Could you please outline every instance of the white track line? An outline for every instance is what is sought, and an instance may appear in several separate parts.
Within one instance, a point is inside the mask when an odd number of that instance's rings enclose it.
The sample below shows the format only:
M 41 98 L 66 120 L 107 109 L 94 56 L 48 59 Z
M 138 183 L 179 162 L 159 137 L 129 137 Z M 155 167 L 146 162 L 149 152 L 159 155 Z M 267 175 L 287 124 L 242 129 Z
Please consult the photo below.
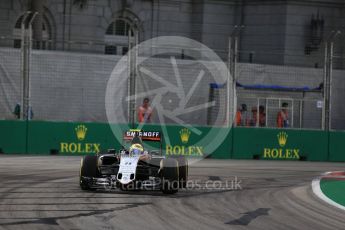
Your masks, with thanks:
M 335 202 L 326 196 L 322 191 L 320 187 L 320 178 L 316 179 L 315 178 L 312 182 L 312 189 L 315 195 L 321 199 L 322 200 L 329 204 L 345 211 L 345 206 L 343 206 Z M 327 174 L 331 174 L 329 173 L 325 173 L 325 177 Z

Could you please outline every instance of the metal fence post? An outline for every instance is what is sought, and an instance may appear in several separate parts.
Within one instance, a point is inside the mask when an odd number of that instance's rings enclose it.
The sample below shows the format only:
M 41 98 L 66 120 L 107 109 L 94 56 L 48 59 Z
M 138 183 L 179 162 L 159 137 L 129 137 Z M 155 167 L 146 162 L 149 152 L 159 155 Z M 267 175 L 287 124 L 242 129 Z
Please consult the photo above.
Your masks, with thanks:
M 232 81 L 231 76 L 231 59 L 232 51 L 231 53 L 232 40 L 231 42 L 232 38 L 230 37 L 229 36 L 228 45 L 228 58 L 227 56 L 228 62 L 228 71 L 227 88 L 227 106 L 226 119 L 226 123 L 229 128 L 234 119 L 231 112 L 230 111 L 230 102 L 231 98 L 230 93 L 231 82 L 229 81 Z
M 137 64 L 137 47 L 139 34 L 138 33 L 138 28 L 134 25 L 132 25 L 128 33 L 129 44 L 128 51 L 129 72 L 128 93 L 128 114 L 129 122 L 131 125 L 133 129 L 134 127 L 135 122 L 136 100 L 136 90 Z M 133 40 L 131 34 L 132 36 L 132 31 L 133 29 L 134 37 L 134 42 Z
M 21 25 L 21 82 L 21 86 L 20 90 L 21 94 L 21 104 L 20 118 L 21 120 L 25 120 L 26 116 L 25 117 L 26 105 L 25 107 L 26 101 L 25 102 L 26 94 L 26 82 L 28 71 L 28 51 L 27 38 L 26 21 L 31 12 L 29 11 L 24 14 L 23 19 Z
M 331 124 L 332 120 L 331 118 L 332 114 L 332 107 L 331 103 L 332 93 L 332 76 L 333 70 L 332 72 L 333 64 L 333 58 L 334 46 L 334 42 L 332 41 L 330 42 L 329 59 L 329 68 L 328 85 L 328 121 L 328 129 L 326 130 L 330 130 L 332 128 Z
M 234 116 L 236 116 L 237 108 L 237 87 L 236 89 L 237 81 L 237 66 L 238 48 L 238 38 L 236 35 L 234 42 L 233 62 L 233 75 L 232 73 L 233 79 L 233 83 L 234 101 L 234 109 L 233 107 Z
M 38 12 L 35 12 L 29 22 L 29 28 L 27 37 L 28 41 L 27 46 L 27 60 L 28 64 L 27 69 L 28 67 L 27 81 L 26 92 L 27 90 L 26 109 L 26 119 L 31 121 L 32 117 L 31 96 L 31 81 L 30 77 L 31 63 L 31 53 L 33 46 L 33 41 L 32 36 L 33 34 L 32 25 L 38 14 Z
M 131 58 L 131 54 L 132 56 L 131 49 L 131 30 L 129 30 L 128 37 L 128 44 L 127 61 L 128 76 L 127 93 L 128 93 L 127 98 L 128 98 L 127 105 L 127 109 L 128 123 L 132 122 L 131 121 L 131 81 L 132 83 L 131 76 L 131 72 L 132 74 L 131 67 L 131 63 L 132 65 Z
M 238 52 L 238 46 L 239 38 L 241 31 L 246 27 L 243 25 L 239 26 L 235 25 L 230 37 L 229 46 L 229 57 L 228 57 L 230 61 L 229 66 L 231 67 L 230 72 L 233 82 L 233 122 L 236 118 L 237 112 L 237 87 L 236 89 L 237 83 L 237 72 Z M 231 52 L 232 48 L 233 45 L 234 47 L 233 52 Z M 234 126 L 236 126 L 236 122 L 234 122 Z M 232 39 L 234 40 L 233 43 L 235 44 L 232 44 Z
M 258 98 L 257 101 L 257 111 L 256 118 L 256 122 L 255 126 L 258 127 L 260 127 L 260 98 Z
M 335 38 L 342 33 L 338 30 L 336 31 L 332 31 L 330 35 L 326 41 L 325 56 L 325 66 L 324 75 L 325 73 L 324 82 L 324 105 L 325 109 L 324 116 L 325 121 L 324 122 L 324 130 L 328 131 L 329 130 L 331 129 L 331 102 L 332 90 L 331 91 L 332 84 L 332 76 L 333 70 L 332 72 L 333 65 L 334 43 Z
M 327 90 L 326 83 L 327 79 L 328 63 L 328 44 L 326 41 L 324 49 L 325 50 L 324 57 L 324 72 L 323 97 L 323 101 L 322 118 L 322 128 L 323 130 L 327 130 L 326 123 L 328 124 L 327 110 L 326 106 L 327 107 L 328 100 L 327 99 Z
M 32 24 L 36 17 L 38 13 L 36 11 L 33 15 L 29 11 L 24 14 L 21 26 L 21 37 L 22 41 L 21 46 L 21 102 L 22 110 L 20 114 L 21 120 L 29 120 L 31 116 L 29 115 L 31 114 L 30 101 L 31 92 L 30 91 L 30 62 L 32 46 Z M 26 22 L 28 18 L 31 14 L 32 16 L 27 24 Z M 28 29 L 27 27 L 28 24 Z
M 303 126 L 303 106 L 304 102 L 303 100 L 299 100 L 299 128 L 301 129 Z
M 291 119 L 291 123 L 290 128 L 294 128 L 294 101 L 292 98 L 291 102 L 292 106 L 291 111 L 292 109 L 291 116 L 292 114 Z

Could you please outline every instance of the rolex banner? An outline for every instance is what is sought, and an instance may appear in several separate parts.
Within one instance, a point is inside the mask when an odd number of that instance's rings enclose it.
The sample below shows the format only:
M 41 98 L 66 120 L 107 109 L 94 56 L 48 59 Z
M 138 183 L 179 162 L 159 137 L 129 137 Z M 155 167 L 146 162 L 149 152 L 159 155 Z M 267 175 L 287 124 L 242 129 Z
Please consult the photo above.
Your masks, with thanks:
M 114 137 L 109 125 L 105 123 L 87 123 L 79 122 L 81 123 L 69 122 L 52 122 L 30 121 L 28 127 L 28 153 L 39 154 L 45 154 L 53 152 L 51 151 L 64 155 L 76 155 L 95 154 L 99 152 L 105 151 L 108 149 L 120 149 L 120 144 Z
M 325 161 L 345 161 L 345 155 L 341 148 L 345 136 L 345 132 L 332 132 L 303 130 L 281 129 L 247 128 L 237 127 L 227 131 L 224 139 L 220 144 L 215 141 L 209 141 L 208 135 L 212 129 L 227 129 L 217 127 L 187 127 L 172 125 L 163 126 L 157 125 L 145 125 L 142 130 L 151 132 L 142 134 L 148 136 L 152 142 L 153 149 L 162 147 L 163 153 L 169 156 L 178 156 L 227 159 L 294 160 Z M 0 153 L 35 154 L 44 154 L 57 153 L 63 155 L 79 155 L 94 154 L 111 149 L 119 150 L 123 143 L 115 137 L 108 123 L 77 122 L 9 121 L 0 121 Z M 114 124 L 125 130 L 127 126 Z M 212 145 L 216 146 L 213 151 L 209 150 Z M 198 129 L 199 133 L 195 132 L 194 128 Z
M 158 125 L 144 125 L 142 129 L 149 131 L 160 131 L 162 134 L 163 146 L 163 153 L 168 156 L 181 156 L 202 158 L 210 156 L 211 153 L 218 155 L 214 152 L 209 152 L 209 147 L 214 143 L 206 142 L 205 143 L 205 139 L 212 129 L 211 127 L 205 127 L 195 126 L 191 128 L 180 126 L 172 125 L 168 125 L 163 128 L 166 130 L 162 130 L 162 127 Z M 219 153 L 227 154 L 229 159 L 231 148 L 231 143 L 226 143 L 228 144 L 218 146 Z M 223 129 L 221 128 L 213 128 L 214 129 Z M 197 130 L 197 132 L 194 131 Z
M 280 160 L 302 160 L 323 161 L 327 161 L 328 157 L 328 133 L 323 131 L 293 130 L 289 129 L 285 130 L 279 129 L 262 129 L 240 128 L 236 128 L 234 131 L 234 138 L 233 158 L 240 159 L 253 159 Z

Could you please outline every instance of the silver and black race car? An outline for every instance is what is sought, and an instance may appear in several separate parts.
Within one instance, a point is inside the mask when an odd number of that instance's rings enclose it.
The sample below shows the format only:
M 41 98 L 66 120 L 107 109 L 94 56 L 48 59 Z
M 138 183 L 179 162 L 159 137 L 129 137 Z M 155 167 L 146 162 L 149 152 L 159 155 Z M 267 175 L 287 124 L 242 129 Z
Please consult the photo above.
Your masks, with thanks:
M 174 194 L 181 188 L 186 188 L 188 173 L 188 163 L 186 158 L 182 156 L 176 157 L 167 157 L 163 155 L 162 148 L 162 137 L 160 132 L 145 131 L 137 130 L 126 131 L 123 137 L 123 142 L 128 145 L 128 141 L 130 147 L 124 148 L 117 152 L 114 150 L 108 150 L 107 153 L 100 153 L 96 155 L 90 155 L 86 156 L 81 160 L 80 177 L 80 187 L 84 190 L 109 189 L 134 190 L 160 190 L 166 194 Z M 147 151 L 144 147 L 144 141 L 151 141 L 159 143 L 159 151 L 155 150 Z

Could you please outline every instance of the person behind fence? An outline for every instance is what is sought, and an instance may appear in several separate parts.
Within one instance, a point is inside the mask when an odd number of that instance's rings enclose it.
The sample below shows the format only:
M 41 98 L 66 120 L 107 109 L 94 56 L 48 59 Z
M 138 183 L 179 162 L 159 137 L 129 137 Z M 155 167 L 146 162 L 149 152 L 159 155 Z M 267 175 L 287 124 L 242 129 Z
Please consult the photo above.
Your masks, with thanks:
M 18 102 L 15 106 L 13 113 L 13 115 L 14 115 L 16 119 L 20 119 L 21 107 L 19 103 Z
M 151 122 L 152 114 L 153 111 L 149 104 L 149 98 L 144 98 L 143 103 L 138 109 L 138 122 L 141 123 L 149 123 Z
M 257 107 L 252 107 L 252 116 L 250 122 L 250 126 L 251 126 L 255 127 L 257 124 Z
M 278 112 L 277 117 L 277 127 L 280 128 L 285 128 L 289 127 L 289 119 L 288 112 L 287 107 L 288 109 L 288 103 L 284 102 L 282 105 L 282 107 L 281 111 Z
M 261 105 L 260 107 L 259 105 L 259 126 L 261 127 L 265 127 L 266 125 L 266 118 L 265 107 Z
M 21 106 L 18 102 L 15 106 L 13 113 L 13 115 L 14 115 L 16 119 L 20 119 L 21 117 Z M 34 116 L 33 110 L 31 106 L 29 106 L 28 109 L 28 115 L 26 119 L 28 120 L 32 120 Z
M 249 122 L 247 110 L 247 106 L 246 104 L 242 104 L 240 108 L 238 110 L 236 114 L 236 126 L 248 126 L 249 124 Z

